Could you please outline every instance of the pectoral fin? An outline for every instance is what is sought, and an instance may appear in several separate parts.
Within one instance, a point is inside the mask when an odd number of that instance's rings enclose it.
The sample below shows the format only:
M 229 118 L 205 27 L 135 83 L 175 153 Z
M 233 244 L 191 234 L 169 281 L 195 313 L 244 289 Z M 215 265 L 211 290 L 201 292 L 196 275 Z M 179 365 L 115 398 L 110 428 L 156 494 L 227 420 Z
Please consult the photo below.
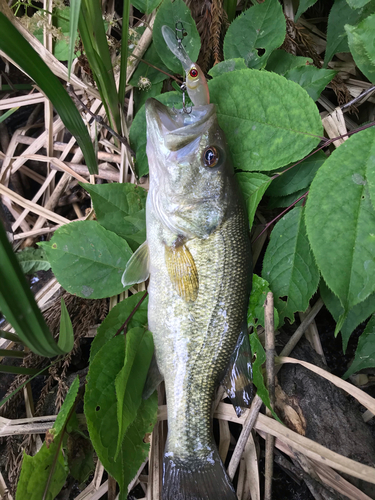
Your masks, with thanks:
M 129 260 L 127 264 L 121 280 L 124 287 L 134 284 L 144 282 L 148 278 L 149 274 L 149 250 L 148 245 L 146 240 L 134 253 Z
M 143 391 L 142 398 L 144 399 L 148 399 L 156 389 L 161 382 L 163 381 L 163 377 L 160 372 L 157 363 L 156 358 L 154 353 L 152 358 Z
M 236 411 L 237 416 L 241 416 L 243 409 L 249 407 L 253 397 L 252 375 L 251 356 L 252 358 L 251 349 L 247 329 L 245 326 L 239 337 L 234 351 L 232 355 L 225 375 L 221 383 L 228 395 Z
M 183 245 L 168 247 L 170 246 L 165 246 L 165 260 L 170 280 L 175 290 L 181 298 L 182 298 L 187 302 L 194 302 L 198 296 L 199 286 L 199 281 L 197 268 L 193 257 L 186 245 L 182 244 Z

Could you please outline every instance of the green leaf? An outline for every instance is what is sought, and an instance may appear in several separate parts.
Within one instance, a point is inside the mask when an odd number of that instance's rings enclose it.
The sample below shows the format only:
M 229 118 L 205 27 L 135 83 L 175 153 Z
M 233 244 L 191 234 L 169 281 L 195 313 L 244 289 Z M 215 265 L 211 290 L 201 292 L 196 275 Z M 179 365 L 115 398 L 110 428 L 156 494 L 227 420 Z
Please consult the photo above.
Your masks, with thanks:
M 140 292 L 123 300 L 112 309 L 99 327 L 96 335 L 91 346 L 90 357 L 90 364 L 95 356 L 106 343 L 115 336 L 120 327 L 124 324 L 146 292 Z M 128 328 L 142 327 L 147 329 L 147 317 L 148 297 L 146 297 L 132 317 L 128 325 Z
M 117 410 L 119 430 L 115 458 L 116 460 L 121 449 L 122 442 L 129 427 L 135 419 L 140 406 L 142 402 L 142 394 L 147 375 L 154 349 L 152 333 L 141 328 L 134 328 L 127 332 L 125 340 L 125 359 L 123 367 L 116 377 L 115 382 L 116 392 L 118 403 Z
M 278 49 L 273 51 L 269 58 L 265 69 L 268 71 L 274 72 L 283 76 L 289 70 L 298 67 L 306 67 L 313 64 L 313 60 L 307 57 L 297 56 L 289 53 L 282 49 Z
M 256 4 L 252 7 L 244 12 L 233 21 L 229 27 L 224 40 L 224 59 L 231 59 L 240 57 L 244 59 L 246 64 L 249 68 L 260 69 L 265 67 L 268 58 L 272 51 L 283 44 L 286 33 L 286 23 L 282 8 L 278 0 L 266 0 L 262 3 Z
M 246 69 L 247 67 L 243 58 L 233 58 L 235 59 L 230 59 L 221 62 L 217 64 L 210 69 L 208 73 L 211 77 L 215 77 L 225 73 L 243 69 Z
M 60 327 L 58 345 L 64 352 L 69 352 L 73 349 L 74 345 L 74 334 L 72 324 L 64 301 L 61 296 L 61 308 L 60 323 Z
M 84 155 L 90 174 L 95 174 L 98 172 L 96 158 L 90 136 L 84 123 L 75 105 L 58 79 L 26 40 L 22 36 L 4 14 L 0 13 L 0 50 L 2 50 L 24 71 L 34 80 L 37 85 L 52 103 L 67 129 L 74 135 Z
M 31 457 L 24 454 L 21 472 L 16 495 L 16 500 L 40 500 L 43 496 L 51 470 L 54 464 L 55 457 L 57 454 L 57 460 L 54 468 L 46 497 L 46 500 L 54 500 L 56 496 L 61 490 L 65 483 L 68 473 L 61 447 L 61 443 L 60 434 L 65 425 L 76 398 L 79 386 L 79 379 L 77 376 L 70 388 L 53 427 L 55 436 L 52 443 L 47 447 L 44 441 L 42 447 L 35 456 Z
M 130 4 L 130 0 L 123 0 L 122 28 L 121 39 L 121 48 L 120 71 L 120 75 L 118 89 L 118 99 L 120 108 L 125 108 L 125 99 L 127 80 L 127 75 L 129 44 L 129 28 Z
M 123 440 L 120 453 L 116 461 L 114 459 L 117 445 L 119 429 L 117 418 L 117 400 L 115 382 L 117 376 L 123 368 L 125 356 L 125 340 L 123 335 L 119 335 L 109 340 L 90 364 L 88 379 L 85 395 L 85 405 L 84 409 L 91 440 L 98 456 L 105 468 L 116 480 L 119 484 L 121 492 L 125 493 L 127 486 L 148 454 L 149 445 L 142 442 L 145 434 L 151 432 L 156 421 L 157 407 L 157 395 L 153 394 L 147 401 L 142 401 L 136 418 L 130 426 Z
M 75 44 L 78 32 L 78 26 L 79 16 L 81 4 L 81 0 L 70 0 L 70 11 L 69 34 L 69 41 L 68 64 L 68 78 L 70 78 L 71 71 L 71 67 L 74 56 Z
M 270 184 L 271 180 L 269 177 L 259 173 L 253 172 L 249 173 L 239 172 L 236 176 L 241 188 L 245 198 L 248 213 L 249 225 L 251 229 L 253 222 L 256 210 L 267 188 Z
M 346 0 L 350 7 L 354 9 L 360 8 L 367 4 L 371 0 Z
M 318 110 L 315 104 L 300 86 L 276 74 L 272 73 L 247 69 L 224 74 L 211 80 L 208 84 L 212 102 L 216 104 L 219 123 L 225 134 L 228 142 L 235 168 L 242 170 L 274 170 L 289 163 L 297 161 L 307 155 L 319 142 L 322 131 L 321 121 Z
M 340 330 L 341 332 L 344 354 L 346 351 L 350 336 L 357 326 L 368 318 L 371 314 L 375 312 L 375 294 L 371 294 L 367 299 L 351 308 Z M 345 313 L 339 299 L 328 287 L 322 279 L 319 288 L 320 293 L 325 305 L 336 321 L 339 321 L 340 317 Z
M 88 191 L 92 199 L 98 222 L 106 229 L 115 233 L 126 240 L 133 251 L 146 240 L 145 213 L 145 204 L 147 196 L 147 190 L 130 183 L 96 184 L 87 184 L 80 184 Z
M 299 2 L 299 6 L 296 14 L 294 22 L 297 22 L 298 18 L 309 8 L 314 5 L 317 1 L 318 0 L 300 0 Z
M 193 19 L 190 10 L 182 0 L 163 0 L 156 16 L 153 28 L 153 39 L 157 51 L 164 64 L 173 72 L 181 75 L 184 74 L 181 63 L 172 53 L 169 49 L 164 40 L 161 29 L 163 25 L 168 25 L 174 32 L 177 23 L 182 22 L 184 29 L 187 34 L 184 38 L 182 44 L 185 48 L 191 60 L 196 62 L 201 45 L 200 37 Z
M 375 13 L 365 19 L 356 26 L 345 25 L 345 30 L 348 36 L 349 47 L 355 62 L 364 75 L 373 83 L 375 83 L 375 45 L 374 41 L 375 23 Z
M 23 358 L 29 354 L 25 351 L 16 351 L 8 349 L 0 349 L 0 357 L 19 358 Z M 1 364 L 0 367 L 2 366 Z
M 17 343 L 22 343 L 18 335 L 2 330 L 0 330 L 0 338 L 3 338 L 11 341 Z
M 283 173 L 278 177 L 274 179 L 267 190 L 267 195 L 280 197 L 282 196 L 286 196 L 301 190 L 305 190 L 309 186 L 318 170 L 323 164 L 327 157 L 322 151 L 317 151 L 315 154 L 307 158 L 289 170 Z
M 267 280 L 274 295 L 274 301 L 282 322 L 286 316 L 294 323 L 294 313 L 299 311 L 304 312 L 307 308 L 311 297 L 316 290 L 319 282 L 319 273 L 314 260 L 307 237 L 304 220 L 304 207 L 294 207 L 274 226 L 264 259 L 262 275 Z
M 375 5 L 375 1 L 371 0 L 364 8 L 356 10 L 351 9 L 346 0 L 335 0 L 328 18 L 327 37 L 327 43 L 324 61 L 324 66 L 327 67 L 327 65 L 336 52 L 349 52 L 349 49 L 347 35 L 344 27 L 346 23 L 354 26 L 369 15 L 374 13 Z
M 6 318 L 13 327 L 18 335 L 21 341 L 26 345 L 34 352 L 41 356 L 52 357 L 61 354 L 67 354 L 56 343 L 37 305 L 18 261 L 7 238 L 6 233 L 1 223 L 0 224 L 0 309 Z
M 42 244 L 51 263 L 52 269 L 59 283 L 70 293 L 85 298 L 106 298 L 121 293 L 124 289 L 121 283 L 121 276 L 132 253 L 126 241 L 112 232 L 105 229 L 95 221 L 77 221 L 63 226 L 56 230 L 50 242 Z
M 373 314 L 359 339 L 358 344 L 356 351 L 354 360 L 349 368 L 343 376 L 344 379 L 346 379 L 354 373 L 367 368 L 371 368 L 375 367 L 375 317 Z
M 53 428 L 57 436 L 63 429 L 67 422 L 67 420 L 77 397 L 78 392 L 80 383 L 79 381 L 79 377 L 77 376 L 72 383 L 66 396 L 63 404 L 56 418 Z
M 138 87 L 140 77 L 145 77 L 149 79 L 152 84 L 160 83 L 161 82 L 168 78 L 168 76 L 149 65 L 144 62 L 140 61 L 138 66 L 131 78 L 128 84 Z M 159 56 L 154 43 L 152 43 L 148 49 L 143 57 L 143 60 L 164 71 L 169 73 L 168 67 L 164 64 L 162 60 Z
M 267 293 L 271 291 L 268 282 L 257 275 L 253 274 L 251 294 L 250 296 L 248 309 L 247 314 L 247 319 L 248 327 L 252 326 L 255 328 L 259 325 L 265 326 L 264 313 L 264 306 L 267 295 Z M 274 306 L 274 328 L 277 329 L 279 322 L 279 318 L 278 313 L 276 308 Z
M 147 174 L 149 169 L 146 151 L 146 144 L 147 140 L 146 135 L 146 125 L 145 108 L 143 105 L 142 107 L 134 118 L 129 135 L 131 145 L 136 153 L 136 164 L 135 164 L 137 175 L 141 177 Z M 182 108 L 182 93 L 174 91 L 157 96 L 157 100 L 166 105 L 178 109 Z
M 162 92 L 163 82 L 162 82 L 152 84 L 151 88 L 147 89 L 143 89 L 135 88 L 133 89 L 134 109 L 134 114 L 138 113 L 138 112 L 142 107 L 145 104 L 146 100 L 152 97 L 157 97 Z
M 331 81 L 335 76 L 337 72 L 332 70 L 324 69 L 320 69 L 314 66 L 306 66 L 304 67 L 298 67 L 290 70 L 285 73 L 285 78 L 293 81 L 299 84 L 303 88 L 304 88 L 311 98 L 315 101 L 317 101 L 321 93 L 324 89 Z
M 37 369 L 31 368 L 25 368 L 27 367 L 8 365 L 0 364 L 0 373 L 18 374 L 29 375 L 36 375 L 39 373 Z
M 266 360 L 266 355 L 263 347 L 257 335 L 255 330 L 250 336 L 250 343 L 252 352 L 255 356 L 255 360 L 253 364 L 253 382 L 257 389 L 257 394 L 259 395 L 263 402 L 271 412 L 274 417 L 278 422 L 282 423 L 274 411 L 272 410 L 270 400 L 269 393 L 265 385 L 262 372 L 262 366 Z
M 21 251 L 16 253 L 16 255 L 23 271 L 26 274 L 32 274 L 38 271 L 42 270 L 46 271 L 50 269 L 51 266 L 46 257 L 45 251 L 41 248 L 36 249 L 31 247 L 26 247 Z
M 141 12 L 144 13 L 149 14 L 155 9 L 156 9 L 161 2 L 161 0 L 132 0 L 132 5 Z
M 311 185 L 306 207 L 306 221 L 307 231 L 317 264 L 327 285 L 339 298 L 344 308 L 344 314 L 348 313 L 351 308 L 364 300 L 375 291 L 375 236 L 374 232 L 375 214 L 370 198 L 371 192 L 375 200 L 375 171 L 373 159 L 375 155 L 375 128 L 369 128 L 354 135 L 334 151 L 317 173 Z
M 284 208 L 291 207 L 296 201 L 297 200 L 304 195 L 306 195 L 306 189 L 303 189 L 286 196 L 273 196 L 270 200 L 267 206 L 269 209 L 280 208 Z M 302 202 L 305 200 L 302 200 L 295 205 L 297 206 Z
M 94 456 L 93 458 L 94 450 L 90 440 L 79 432 L 73 432 L 68 434 L 67 443 L 67 458 L 70 475 L 80 484 L 84 483 L 95 469 Z M 79 431 L 79 427 L 77 424 L 77 428 Z

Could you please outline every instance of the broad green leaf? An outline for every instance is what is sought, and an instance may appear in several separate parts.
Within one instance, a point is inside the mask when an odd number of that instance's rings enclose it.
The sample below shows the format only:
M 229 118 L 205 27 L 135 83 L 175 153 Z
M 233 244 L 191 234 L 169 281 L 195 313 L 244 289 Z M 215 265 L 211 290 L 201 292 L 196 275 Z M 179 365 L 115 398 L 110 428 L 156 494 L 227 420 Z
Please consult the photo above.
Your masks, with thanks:
M 149 79 L 152 84 L 160 83 L 161 82 L 168 78 L 168 76 L 157 69 L 141 61 L 137 67 L 133 75 L 129 81 L 129 84 L 138 87 L 139 85 L 139 80 L 141 77 L 145 77 Z M 148 49 L 143 57 L 143 60 L 146 61 L 157 68 L 169 73 L 168 67 L 164 64 L 162 60 L 159 56 L 154 43 L 152 43 Z
M 72 325 L 69 314 L 66 307 L 65 302 L 61 296 L 61 306 L 60 325 L 58 345 L 64 352 L 69 352 L 73 349 L 74 345 L 74 334 Z
M 145 215 L 145 205 L 147 194 L 146 190 L 131 183 L 91 184 L 86 184 L 81 184 L 89 193 L 92 199 L 98 222 L 106 229 L 115 233 L 126 240 L 133 251 L 146 240 Z
M 45 251 L 41 248 L 36 249 L 31 247 L 26 247 L 21 251 L 16 253 L 16 255 L 23 271 L 26 274 L 32 274 L 38 271 L 42 270 L 46 271 L 50 269 L 51 266 L 46 257 Z
M 163 2 L 158 10 L 153 27 L 153 40 L 157 51 L 164 64 L 173 72 L 181 75 L 184 74 L 181 63 L 172 53 L 167 46 L 164 40 L 161 29 L 163 25 L 168 25 L 174 32 L 176 28 L 176 24 L 182 22 L 184 30 L 187 34 L 184 38 L 182 44 L 185 48 L 191 60 L 196 62 L 201 45 L 200 37 L 193 19 L 190 10 L 182 0 L 163 0 Z
M 245 172 L 240 172 L 235 175 L 240 185 L 245 198 L 248 213 L 249 225 L 251 229 L 253 222 L 256 210 L 267 188 L 270 184 L 271 180 L 268 176 L 255 172 L 243 173 Z
M 62 354 L 67 354 L 56 343 L 37 305 L 21 268 L 9 242 L 2 224 L 0 224 L 0 309 L 6 318 L 15 330 L 21 341 L 33 351 L 41 356 L 51 357 Z
M 142 107 L 145 103 L 147 99 L 158 96 L 162 92 L 163 82 L 162 82 L 152 84 L 151 88 L 147 89 L 143 89 L 135 88 L 133 89 L 134 109 L 134 114 L 136 114 Z
M 294 323 L 294 313 L 299 311 L 304 312 L 307 308 L 311 297 L 316 290 L 319 282 L 319 273 L 314 260 L 307 237 L 304 220 L 304 207 L 294 207 L 274 226 L 264 259 L 262 275 L 269 283 L 270 288 L 274 295 L 274 302 L 282 322 L 286 316 Z
M 354 360 L 349 368 L 343 376 L 344 379 L 346 379 L 354 373 L 367 368 L 371 368 L 375 367 L 375 317 L 373 314 L 359 339 L 358 344 L 356 351 Z
M 228 59 L 217 64 L 210 69 L 208 73 L 211 77 L 215 77 L 225 73 L 231 72 L 237 70 L 246 69 L 247 67 L 243 58 L 236 58 L 232 59 Z
M 340 330 L 342 338 L 343 348 L 344 354 L 346 351 L 349 339 L 352 333 L 357 326 L 368 318 L 371 314 L 375 312 L 375 294 L 371 294 L 367 299 L 351 308 Z M 319 288 L 320 293 L 325 305 L 336 321 L 339 321 L 340 317 L 343 315 L 344 311 L 339 299 L 328 287 L 322 279 Z
M 75 105 L 58 79 L 26 40 L 22 36 L 4 14 L 0 12 L 0 49 L 7 55 L 30 76 L 41 90 L 48 97 L 67 128 L 75 137 L 84 155 L 90 174 L 95 174 L 98 172 L 96 159 L 92 143 L 87 129 Z
M 322 151 L 317 151 L 315 154 L 307 158 L 289 170 L 283 173 L 278 177 L 274 179 L 267 190 L 267 195 L 280 197 L 289 195 L 300 190 L 305 189 L 309 186 L 318 170 L 323 164 L 327 157 Z
M 253 364 L 253 382 L 257 389 L 257 394 L 259 395 L 263 402 L 272 413 L 275 419 L 281 423 L 282 423 L 274 411 L 272 410 L 268 391 L 264 382 L 262 366 L 266 360 L 266 355 L 263 347 L 257 335 L 256 331 L 250 334 L 250 342 L 252 353 L 255 357 L 255 360 Z
M 118 404 L 117 411 L 119 430 L 115 458 L 116 460 L 120 451 L 122 442 L 129 427 L 135 419 L 140 406 L 142 402 L 142 394 L 147 375 L 154 349 L 152 333 L 141 328 L 134 328 L 127 332 L 125 340 L 125 358 L 123 367 L 116 377 L 115 382 L 116 392 Z
M 299 6 L 297 12 L 295 16 L 295 20 L 293 21 L 297 22 L 298 18 L 309 8 L 314 5 L 317 1 L 318 0 L 300 0 L 299 2 Z
M 129 317 L 146 292 L 139 292 L 122 301 L 111 310 L 99 327 L 96 335 L 91 346 L 90 357 L 90 364 L 95 356 L 100 350 L 110 339 L 114 337 L 119 329 Z M 148 297 L 146 297 L 132 317 L 128 325 L 128 329 L 138 327 L 147 328 L 147 317 Z
M 335 0 L 328 18 L 327 37 L 327 43 L 324 61 L 325 68 L 331 60 L 335 53 L 342 52 L 349 52 L 349 49 L 347 35 L 344 27 L 346 23 L 354 26 L 371 14 L 375 13 L 375 1 L 371 0 L 367 5 L 360 9 L 353 10 L 348 4 L 346 0 Z
M 84 483 L 95 469 L 94 456 L 94 450 L 90 440 L 88 437 L 84 437 L 81 432 L 69 432 L 67 442 L 66 451 L 69 470 L 70 475 L 80 484 Z M 80 431 L 78 424 L 76 429 Z
M 273 51 L 269 58 L 265 69 L 268 71 L 274 72 L 283 76 L 289 70 L 298 67 L 306 67 L 313 64 L 313 60 L 307 57 L 297 56 L 289 53 L 282 49 L 278 49 Z
M 367 4 L 371 0 L 346 0 L 350 7 L 354 9 L 360 8 Z
M 216 104 L 219 123 L 226 136 L 234 163 L 235 169 L 246 170 L 273 170 L 304 157 L 318 144 L 322 133 L 321 119 L 316 105 L 299 85 L 273 73 L 247 69 L 224 74 L 213 79 L 208 84 L 212 103 Z
M 375 83 L 375 45 L 374 41 L 375 27 L 375 13 L 365 19 L 356 26 L 345 25 L 345 30 L 348 36 L 349 47 L 355 62 L 364 75 L 373 83 Z
M 317 173 L 311 185 L 306 207 L 306 225 L 310 243 L 318 266 L 327 285 L 339 298 L 344 308 L 344 314 L 348 313 L 351 308 L 364 300 L 375 291 L 375 262 L 373 258 L 375 251 L 375 212 L 371 203 L 370 196 L 375 194 L 375 171 L 373 158 L 375 157 L 375 128 L 369 128 L 354 135 L 332 153 Z
M 289 207 L 293 205 L 296 201 L 304 195 L 306 195 L 307 190 L 306 189 L 299 190 L 289 195 L 283 196 L 277 197 L 279 196 L 272 196 L 267 206 L 269 209 Z M 297 207 L 299 203 L 301 203 L 302 200 L 296 204 Z
M 44 441 L 42 447 L 35 456 L 31 457 L 24 454 L 21 472 L 16 495 L 16 500 L 42 500 L 49 475 L 54 464 L 55 457 L 57 454 L 57 459 L 45 500 L 54 500 L 56 496 L 61 490 L 65 483 L 68 473 L 61 447 L 61 443 L 60 434 L 64 427 L 76 398 L 79 386 L 79 379 L 77 376 L 70 388 L 63 404 L 54 424 L 53 429 L 55 435 L 52 443 L 47 447 Z
M 156 420 L 157 406 L 157 395 L 155 394 L 146 401 L 142 402 L 135 420 L 129 427 L 121 446 L 121 450 L 116 462 L 115 457 L 119 430 L 117 416 L 117 398 L 115 386 L 115 379 L 124 366 L 125 352 L 125 339 L 123 335 L 118 335 L 107 342 L 90 364 L 88 379 L 85 395 L 85 403 L 84 410 L 91 440 L 98 456 L 105 468 L 116 480 L 119 484 L 121 492 L 125 493 L 127 485 L 133 477 L 148 454 L 149 446 L 143 442 L 145 434 L 151 432 Z
M 161 0 L 132 0 L 132 5 L 141 12 L 144 13 L 149 14 L 155 9 L 156 9 L 161 2 Z
M 248 309 L 247 314 L 247 321 L 248 327 L 252 326 L 255 328 L 260 325 L 265 326 L 264 313 L 264 306 L 267 295 L 267 293 L 271 291 L 268 282 L 257 275 L 253 274 L 251 294 L 250 296 Z M 274 306 L 274 328 L 277 329 L 279 322 L 279 318 L 278 313 L 276 308 Z
M 224 40 L 224 59 L 231 59 L 240 57 L 244 59 L 246 64 L 249 68 L 260 69 L 265 67 L 268 58 L 273 50 L 278 48 L 283 44 L 286 33 L 286 23 L 282 8 L 278 0 L 266 0 L 262 3 L 256 4 L 251 8 L 246 10 L 231 23 Z
M 146 151 L 146 127 L 145 108 L 143 105 L 137 114 L 134 119 L 131 127 L 129 136 L 131 145 L 136 153 L 136 163 L 135 165 L 138 176 L 141 177 L 147 174 L 149 169 Z M 158 101 L 170 107 L 174 107 L 178 109 L 182 108 L 182 94 L 175 91 L 173 92 L 169 92 L 156 97 Z
M 303 88 L 304 88 L 311 98 L 315 101 L 317 101 L 321 93 L 324 89 L 336 75 L 336 71 L 325 69 L 320 69 L 311 65 L 312 66 L 299 67 L 291 69 L 285 73 L 285 78 L 293 81 L 299 84 Z
M 105 298 L 121 293 L 124 289 L 121 283 L 121 276 L 132 253 L 130 248 L 126 241 L 112 232 L 105 229 L 98 223 L 94 221 L 76 221 L 61 227 L 55 232 L 50 242 L 42 244 L 51 263 L 52 269 L 59 283 L 70 293 L 85 298 Z

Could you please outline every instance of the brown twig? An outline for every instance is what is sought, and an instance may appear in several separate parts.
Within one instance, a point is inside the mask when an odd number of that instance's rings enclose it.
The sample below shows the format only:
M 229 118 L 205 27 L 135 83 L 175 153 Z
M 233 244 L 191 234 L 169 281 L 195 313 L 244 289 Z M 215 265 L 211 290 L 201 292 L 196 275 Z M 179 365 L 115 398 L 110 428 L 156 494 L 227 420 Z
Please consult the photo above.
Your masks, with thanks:
M 132 311 L 126 320 L 121 326 L 116 333 L 115 336 L 119 335 L 122 332 L 122 330 L 125 336 L 127 332 L 127 328 L 129 323 L 140 306 L 147 296 L 148 294 L 147 290 L 145 293 L 137 304 Z
M 270 398 L 271 409 L 273 409 L 275 400 L 275 368 L 274 364 L 275 352 L 274 327 L 274 302 L 272 292 L 268 292 L 265 304 L 265 338 L 267 386 Z M 265 491 L 264 496 L 265 500 L 272 500 L 272 485 L 273 471 L 274 449 L 275 440 L 274 436 L 267 434 L 266 437 L 265 460 Z M 266 411 L 267 415 L 271 417 L 271 412 L 267 407 Z

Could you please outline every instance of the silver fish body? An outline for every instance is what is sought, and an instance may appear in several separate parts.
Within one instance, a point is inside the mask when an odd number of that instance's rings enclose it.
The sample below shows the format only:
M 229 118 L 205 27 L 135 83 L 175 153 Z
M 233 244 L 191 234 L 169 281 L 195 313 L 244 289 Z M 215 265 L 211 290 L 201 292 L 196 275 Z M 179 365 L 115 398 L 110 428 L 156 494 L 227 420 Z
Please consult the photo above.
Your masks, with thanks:
M 251 255 L 247 216 L 241 194 L 229 158 L 224 135 L 217 122 L 215 105 L 194 106 L 191 115 L 168 108 L 154 99 L 149 99 L 146 104 L 147 132 L 148 136 L 147 149 L 150 171 L 150 186 L 146 210 L 150 278 L 148 320 L 154 339 L 157 365 L 165 381 L 168 410 L 168 435 L 163 467 L 163 500 L 237 499 L 222 463 L 212 436 L 212 406 L 216 387 L 223 378 L 244 325 L 251 283 Z

